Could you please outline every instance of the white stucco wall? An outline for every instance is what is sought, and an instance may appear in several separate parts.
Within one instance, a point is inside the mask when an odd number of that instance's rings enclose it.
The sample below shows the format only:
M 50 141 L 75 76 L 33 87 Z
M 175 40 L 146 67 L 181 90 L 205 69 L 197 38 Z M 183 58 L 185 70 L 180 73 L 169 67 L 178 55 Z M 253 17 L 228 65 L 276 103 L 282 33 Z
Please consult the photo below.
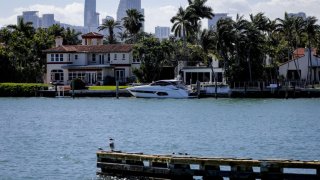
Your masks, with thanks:
M 130 53 L 110 53 L 111 57 L 111 59 L 110 63 L 113 64 L 131 64 L 130 59 L 131 55 L 130 57 Z M 117 58 L 115 60 L 115 56 L 116 54 Z M 123 55 L 125 55 L 125 57 L 123 60 Z
M 62 70 L 64 75 L 63 78 L 63 83 L 66 84 L 67 84 L 68 78 L 68 70 L 62 68 L 62 66 L 65 66 L 65 64 L 47 64 L 47 67 L 46 80 L 48 83 L 52 82 L 51 77 L 51 71 L 54 70 Z
M 308 78 L 308 68 L 310 64 L 308 54 L 308 53 L 306 50 L 305 56 L 302 57 L 297 59 L 294 62 L 293 60 L 279 66 L 279 74 L 285 77 L 286 79 L 288 70 L 301 70 L 301 79 L 303 80 L 307 80 Z M 311 56 L 312 61 L 312 65 L 313 67 L 320 66 L 320 59 L 315 56 Z M 319 77 L 315 77 L 317 78 L 314 80 L 319 80 Z M 320 72 L 317 72 L 317 76 L 318 76 L 319 73 Z M 311 72 L 314 73 L 314 70 Z M 313 77 L 312 75 L 312 79 L 313 81 Z

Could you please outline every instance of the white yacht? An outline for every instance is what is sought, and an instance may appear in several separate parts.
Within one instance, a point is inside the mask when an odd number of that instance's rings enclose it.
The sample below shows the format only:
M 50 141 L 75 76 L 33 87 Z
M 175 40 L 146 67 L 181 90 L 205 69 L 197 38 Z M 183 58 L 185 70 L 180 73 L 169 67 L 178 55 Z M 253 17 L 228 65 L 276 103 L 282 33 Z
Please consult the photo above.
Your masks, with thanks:
M 186 87 L 181 81 L 177 80 L 159 80 L 148 85 L 136 86 L 130 87 L 126 89 L 133 95 L 133 96 L 141 98 L 190 98 L 189 93 L 190 93 Z

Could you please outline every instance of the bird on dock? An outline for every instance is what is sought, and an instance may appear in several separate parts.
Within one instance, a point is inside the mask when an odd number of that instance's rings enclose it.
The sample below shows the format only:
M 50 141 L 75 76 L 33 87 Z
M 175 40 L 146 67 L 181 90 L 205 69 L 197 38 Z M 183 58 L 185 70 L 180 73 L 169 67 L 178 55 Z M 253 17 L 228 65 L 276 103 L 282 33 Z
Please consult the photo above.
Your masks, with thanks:
M 115 147 L 114 140 L 113 138 L 109 138 L 109 146 L 111 151 L 114 151 Z

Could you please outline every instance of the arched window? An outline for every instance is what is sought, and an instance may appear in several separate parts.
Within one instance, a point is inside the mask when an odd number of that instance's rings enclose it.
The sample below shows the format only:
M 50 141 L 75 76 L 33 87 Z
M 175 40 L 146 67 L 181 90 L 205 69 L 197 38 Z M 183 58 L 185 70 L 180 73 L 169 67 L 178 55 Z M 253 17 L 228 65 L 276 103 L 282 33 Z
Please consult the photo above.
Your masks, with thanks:
M 64 81 L 64 77 L 63 70 L 52 70 L 51 73 L 51 81 L 56 82 L 58 81 L 63 82 Z

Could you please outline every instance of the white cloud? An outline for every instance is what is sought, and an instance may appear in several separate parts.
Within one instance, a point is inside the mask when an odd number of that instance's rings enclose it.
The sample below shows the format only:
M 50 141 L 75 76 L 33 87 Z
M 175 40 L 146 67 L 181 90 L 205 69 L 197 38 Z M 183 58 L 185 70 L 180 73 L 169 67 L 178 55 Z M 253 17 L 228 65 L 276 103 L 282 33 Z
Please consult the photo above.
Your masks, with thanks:
M 145 8 L 145 31 L 154 33 L 156 25 L 157 26 L 164 26 L 171 27 L 172 23 L 170 21 L 171 18 L 177 13 L 178 9 L 178 7 L 172 6 L 162 6 L 164 7 L 160 7 L 156 8 L 152 7 Z
M 14 15 L 13 15 L 9 17 L 4 18 L 0 18 L 0 27 L 2 27 L 12 24 L 16 24 L 17 20 L 17 16 L 18 14 Z
M 208 5 L 212 7 L 214 12 L 217 13 L 228 13 L 232 15 L 236 15 L 237 13 L 246 14 L 252 11 L 251 10 L 250 3 L 249 4 L 248 0 L 231 0 L 227 1 L 223 0 L 209 0 L 208 3 Z
M 253 13 L 261 12 L 265 12 L 265 13 L 269 18 L 274 19 L 280 17 L 278 18 L 283 18 L 285 12 L 292 13 L 305 12 L 307 16 L 315 16 L 318 18 L 320 18 L 319 4 L 319 0 L 270 0 L 268 1 L 254 4 L 252 10 L 253 8 Z
M 279 18 L 283 18 L 285 12 L 292 13 L 305 12 L 307 16 L 316 16 L 319 20 L 320 16 L 319 5 L 319 0 L 263 0 L 265 1 L 259 0 L 231 0 L 227 1 L 223 0 L 209 0 L 207 4 L 213 7 L 214 12 L 219 13 L 228 13 L 232 16 L 235 17 L 237 13 L 246 17 L 250 14 L 255 14 L 262 11 L 265 15 L 271 19 Z

